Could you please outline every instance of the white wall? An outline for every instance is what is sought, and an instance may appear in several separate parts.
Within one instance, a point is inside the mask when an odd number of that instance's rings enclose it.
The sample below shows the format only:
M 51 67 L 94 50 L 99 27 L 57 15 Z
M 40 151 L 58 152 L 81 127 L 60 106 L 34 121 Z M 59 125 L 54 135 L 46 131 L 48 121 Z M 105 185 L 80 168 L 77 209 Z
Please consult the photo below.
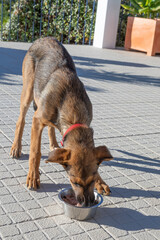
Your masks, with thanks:
M 105 48 L 115 48 L 116 42 L 117 33 L 119 17 L 120 7 L 121 0 L 98 0 L 98 2 L 96 18 L 95 28 L 93 45 L 94 47 Z

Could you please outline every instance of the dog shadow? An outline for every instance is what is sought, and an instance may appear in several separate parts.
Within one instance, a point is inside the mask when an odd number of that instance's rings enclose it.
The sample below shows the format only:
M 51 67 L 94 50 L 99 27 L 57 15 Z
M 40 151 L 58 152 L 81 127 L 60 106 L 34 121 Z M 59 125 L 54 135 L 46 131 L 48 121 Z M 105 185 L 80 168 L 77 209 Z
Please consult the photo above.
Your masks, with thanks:
M 20 157 L 17 159 L 20 161 L 25 161 L 29 160 L 29 154 L 27 153 L 28 154 L 22 153 Z M 48 155 L 44 155 L 40 157 L 42 158 L 41 159 L 42 161 L 47 159 L 48 157 Z
M 48 193 L 60 193 L 58 192 L 65 188 L 70 188 L 71 186 L 71 185 L 67 183 L 65 184 L 66 183 L 60 184 L 61 183 L 57 184 L 44 182 L 41 182 L 40 190 L 39 188 L 38 191 L 42 191 Z
M 130 231 L 136 231 L 146 229 L 159 229 L 160 227 L 160 216 L 147 216 L 137 210 L 133 210 L 128 208 L 124 208 L 120 207 L 121 208 L 113 207 L 114 208 L 108 207 L 102 207 L 97 210 L 97 213 L 94 219 L 98 224 L 103 225 L 109 227 L 113 227 L 121 230 Z M 93 220 L 89 220 L 87 221 L 91 221 Z
M 17 159 L 20 161 L 24 161 L 29 160 L 29 154 L 27 153 L 28 154 L 22 153 L 21 152 L 21 156 Z

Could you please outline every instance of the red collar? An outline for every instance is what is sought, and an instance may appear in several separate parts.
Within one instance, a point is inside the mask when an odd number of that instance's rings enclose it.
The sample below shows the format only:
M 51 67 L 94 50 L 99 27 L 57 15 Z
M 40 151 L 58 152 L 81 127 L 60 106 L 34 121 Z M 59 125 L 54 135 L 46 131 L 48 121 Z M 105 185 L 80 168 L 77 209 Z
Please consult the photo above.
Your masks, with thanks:
M 61 146 L 65 145 L 64 144 L 64 141 L 65 137 L 68 133 L 74 129 L 79 127 L 83 127 L 87 128 L 89 127 L 85 124 L 73 124 L 72 126 L 68 128 L 64 134 L 61 142 Z

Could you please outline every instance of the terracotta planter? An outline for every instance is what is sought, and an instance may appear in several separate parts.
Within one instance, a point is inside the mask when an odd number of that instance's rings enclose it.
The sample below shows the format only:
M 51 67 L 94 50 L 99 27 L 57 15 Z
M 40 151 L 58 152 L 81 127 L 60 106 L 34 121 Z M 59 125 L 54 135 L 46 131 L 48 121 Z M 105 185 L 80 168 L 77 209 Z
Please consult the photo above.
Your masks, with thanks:
M 125 39 L 125 48 L 126 50 L 133 49 L 146 52 L 148 56 L 153 56 L 157 53 L 160 53 L 160 19 L 149 19 L 137 17 L 128 17 L 127 28 Z

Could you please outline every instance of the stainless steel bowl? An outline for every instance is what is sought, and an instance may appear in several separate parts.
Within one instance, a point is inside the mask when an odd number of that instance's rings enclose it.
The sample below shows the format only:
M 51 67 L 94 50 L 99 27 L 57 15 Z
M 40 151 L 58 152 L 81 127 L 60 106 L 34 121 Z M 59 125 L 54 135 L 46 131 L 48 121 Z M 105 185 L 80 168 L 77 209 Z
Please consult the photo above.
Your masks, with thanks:
M 89 207 L 78 207 L 65 202 L 62 198 L 67 195 L 72 193 L 73 195 L 73 191 L 72 188 L 66 188 L 68 189 L 64 189 L 58 194 L 59 198 L 62 202 L 63 203 L 63 207 L 65 215 L 73 219 L 80 220 L 84 220 L 89 219 L 95 216 L 97 208 L 102 204 L 103 200 L 102 196 L 96 192 L 94 192 L 95 197 L 95 201 L 96 199 L 98 203 L 96 205 Z

